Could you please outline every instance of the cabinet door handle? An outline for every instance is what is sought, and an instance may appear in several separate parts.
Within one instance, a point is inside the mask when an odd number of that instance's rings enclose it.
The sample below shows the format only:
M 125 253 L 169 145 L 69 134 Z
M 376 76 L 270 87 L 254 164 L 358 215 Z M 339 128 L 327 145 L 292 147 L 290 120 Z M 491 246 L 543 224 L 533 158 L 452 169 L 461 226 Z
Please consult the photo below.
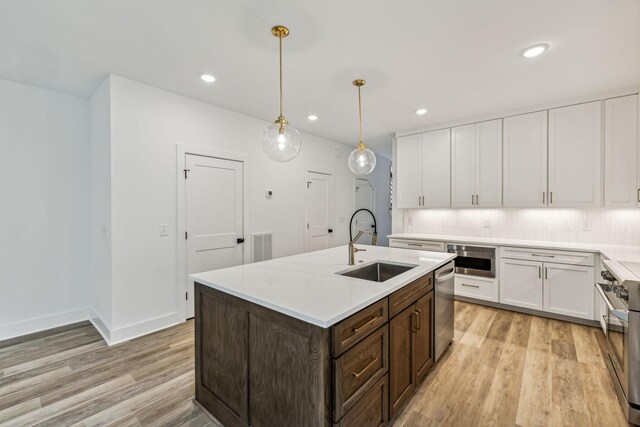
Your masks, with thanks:
M 539 278 L 543 277 L 541 275 L 541 267 L 539 266 L 538 268 Z
M 545 267 L 545 279 L 548 279 L 548 269 L 549 268 Z
M 550 204 L 554 203 L 553 202 L 553 192 L 550 192 Z
M 416 309 L 417 317 L 417 330 L 419 331 L 421 328 L 421 315 L 422 311 L 420 309 Z
M 471 198 L 472 200 L 472 205 L 475 205 L 474 198 L 474 196 L 473 193 Z
M 425 204 L 425 196 L 422 196 L 422 206 L 426 205 Z
M 638 189 L 637 194 L 637 199 L 640 204 L 640 189 Z
M 358 378 L 360 377 L 370 368 L 378 361 L 378 358 L 376 357 L 374 358 L 372 358 L 371 362 L 366 366 L 359 372 L 355 373 L 355 372 L 351 374 L 356 378 Z
M 476 204 L 478 207 L 479 203 L 479 195 L 476 195 Z
M 353 334 L 355 334 L 357 333 L 366 327 L 370 325 L 380 318 L 380 316 L 373 316 L 367 322 L 360 326 L 352 329 Z
M 460 284 L 465 287 L 475 288 L 479 289 L 479 285 L 472 285 L 464 283 Z

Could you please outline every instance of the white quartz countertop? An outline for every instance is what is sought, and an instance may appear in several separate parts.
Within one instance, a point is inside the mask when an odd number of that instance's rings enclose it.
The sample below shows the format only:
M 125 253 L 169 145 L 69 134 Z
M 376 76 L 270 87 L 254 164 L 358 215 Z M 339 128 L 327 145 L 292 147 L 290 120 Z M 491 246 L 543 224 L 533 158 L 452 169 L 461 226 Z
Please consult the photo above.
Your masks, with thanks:
M 539 241 L 535 240 L 464 236 L 446 235 L 438 235 L 415 233 L 398 233 L 389 235 L 388 238 L 415 240 L 436 241 L 450 243 L 470 243 L 483 245 L 519 247 L 589 252 L 602 254 L 605 258 L 616 261 L 640 262 L 640 247 L 635 246 L 612 245 L 593 243 L 569 243 L 553 241 Z
M 192 280 L 224 292 L 324 328 L 331 326 L 390 294 L 422 276 L 444 265 L 455 258 L 454 254 L 362 245 L 355 245 L 367 251 L 356 253 L 356 266 L 348 266 L 348 247 L 344 246 L 257 263 L 249 264 L 191 275 Z M 416 267 L 386 281 L 379 283 L 336 274 L 377 261 L 387 261 L 392 263 L 417 265 Z

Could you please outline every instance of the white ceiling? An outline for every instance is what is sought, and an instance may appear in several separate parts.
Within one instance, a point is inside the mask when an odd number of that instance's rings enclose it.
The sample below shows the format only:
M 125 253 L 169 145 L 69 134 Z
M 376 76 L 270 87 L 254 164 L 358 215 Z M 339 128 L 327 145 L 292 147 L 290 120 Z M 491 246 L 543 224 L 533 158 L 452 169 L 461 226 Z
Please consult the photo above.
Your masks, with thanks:
M 292 33 L 284 42 L 285 114 L 299 130 L 355 145 L 357 139 L 357 92 L 350 81 L 364 77 L 363 105 L 365 141 L 381 154 L 390 155 L 389 142 L 393 131 L 418 127 L 629 86 L 640 83 L 640 0 L 392 0 L 133 0 L 0 0 L 0 77 L 88 98 L 106 74 L 113 73 L 269 121 L 277 116 L 277 41 L 269 32 L 274 23 L 287 25 Z M 526 60 L 518 55 L 525 46 L 540 42 L 550 43 L 551 49 L 540 57 Z M 212 85 L 203 84 L 197 74 L 210 71 L 218 80 Z M 430 110 L 424 117 L 413 112 L 422 105 Z M 312 112 L 320 119 L 310 123 L 305 117 Z

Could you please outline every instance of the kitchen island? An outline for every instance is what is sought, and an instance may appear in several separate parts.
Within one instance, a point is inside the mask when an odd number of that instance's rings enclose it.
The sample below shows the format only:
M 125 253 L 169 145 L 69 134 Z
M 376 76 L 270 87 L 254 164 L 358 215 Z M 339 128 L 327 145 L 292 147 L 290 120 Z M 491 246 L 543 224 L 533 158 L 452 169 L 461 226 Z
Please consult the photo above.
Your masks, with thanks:
M 398 412 L 433 365 L 434 357 L 434 271 L 450 263 L 456 257 L 452 254 L 366 246 L 367 252 L 358 252 L 356 266 L 347 266 L 348 250 L 346 246 L 193 275 L 196 287 L 196 402 L 226 426 L 284 426 L 383 425 Z M 351 276 L 376 271 L 387 281 L 379 282 Z

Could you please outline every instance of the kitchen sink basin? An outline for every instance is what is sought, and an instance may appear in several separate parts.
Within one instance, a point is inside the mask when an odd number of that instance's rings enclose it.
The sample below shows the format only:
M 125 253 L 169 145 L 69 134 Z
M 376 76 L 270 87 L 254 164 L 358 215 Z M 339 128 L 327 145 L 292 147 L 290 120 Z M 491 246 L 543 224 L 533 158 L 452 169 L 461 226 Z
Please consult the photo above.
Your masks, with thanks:
M 344 272 L 338 274 L 345 276 L 352 277 L 375 282 L 383 282 L 418 266 L 416 265 L 391 263 L 385 262 L 375 262 L 377 263 L 370 264 Z

